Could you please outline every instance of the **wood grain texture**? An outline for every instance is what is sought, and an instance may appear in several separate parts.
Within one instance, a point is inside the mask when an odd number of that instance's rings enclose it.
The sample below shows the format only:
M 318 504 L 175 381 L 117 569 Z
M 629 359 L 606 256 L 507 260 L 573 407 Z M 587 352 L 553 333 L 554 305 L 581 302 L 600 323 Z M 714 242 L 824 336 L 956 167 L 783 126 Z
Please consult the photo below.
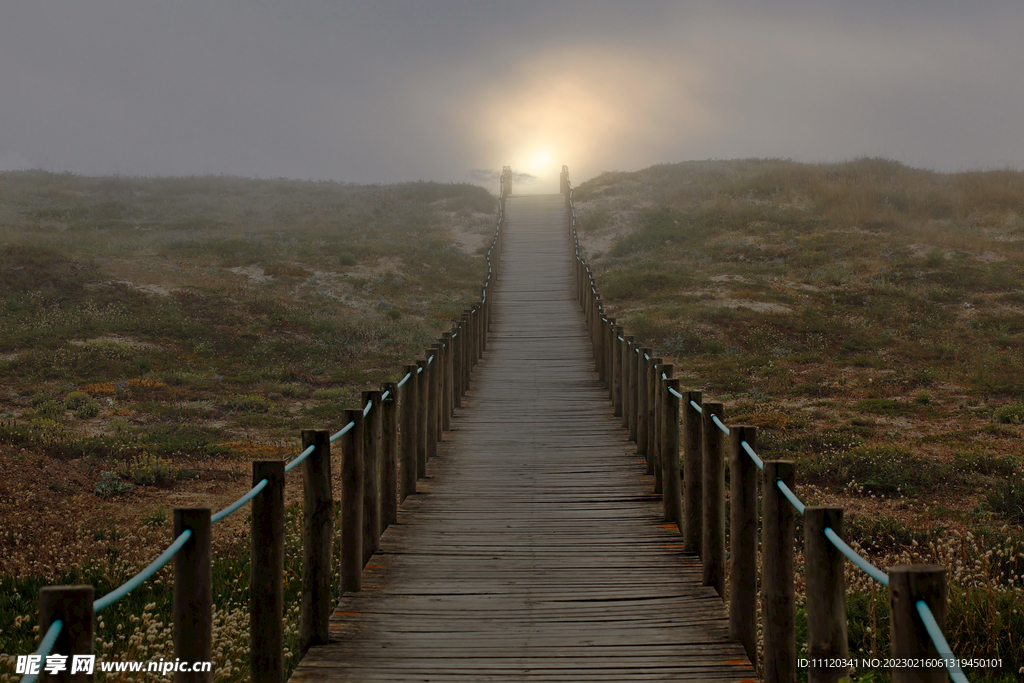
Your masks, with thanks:
M 629 444 L 596 373 L 586 326 L 575 301 L 563 197 L 557 195 L 509 197 L 501 277 L 495 294 L 491 338 L 436 458 L 432 458 L 416 495 L 407 498 L 364 572 L 361 592 L 344 596 L 331 621 L 331 644 L 310 649 L 291 681 L 556 681 L 751 680 L 755 674 L 740 644 L 729 638 L 724 608 L 713 589 L 703 586 L 699 558 L 683 552 L 676 525 L 666 526 L 643 460 Z

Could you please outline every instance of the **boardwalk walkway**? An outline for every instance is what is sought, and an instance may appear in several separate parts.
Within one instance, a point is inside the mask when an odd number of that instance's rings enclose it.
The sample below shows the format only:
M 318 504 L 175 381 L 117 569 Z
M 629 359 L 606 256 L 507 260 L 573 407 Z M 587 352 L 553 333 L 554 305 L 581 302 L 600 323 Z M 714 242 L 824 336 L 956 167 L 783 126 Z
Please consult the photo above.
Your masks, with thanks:
M 332 621 L 330 645 L 310 650 L 291 681 L 572 681 L 749 680 L 755 677 L 740 644 L 728 641 L 725 608 L 711 589 L 702 586 L 699 559 L 682 553 L 679 532 L 664 525 L 652 481 L 611 411 L 605 390 L 598 384 L 586 331 L 571 290 L 570 251 L 562 196 L 509 197 L 505 247 L 489 347 L 442 447 L 415 495 L 403 505 L 398 524 L 390 526 L 364 575 L 362 593 L 345 595 Z

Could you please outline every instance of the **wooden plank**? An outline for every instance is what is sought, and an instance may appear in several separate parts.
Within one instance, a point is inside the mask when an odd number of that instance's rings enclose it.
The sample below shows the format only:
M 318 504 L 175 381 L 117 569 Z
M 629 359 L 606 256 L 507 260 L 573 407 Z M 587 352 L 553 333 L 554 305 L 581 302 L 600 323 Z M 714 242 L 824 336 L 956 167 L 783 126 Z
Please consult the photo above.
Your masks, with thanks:
M 751 680 L 754 673 L 741 645 L 730 638 L 722 601 L 702 580 L 699 558 L 684 551 L 676 525 L 666 525 L 644 458 L 636 455 L 594 370 L 593 349 L 574 297 L 563 198 L 558 195 L 509 198 L 501 275 L 494 298 L 491 337 L 447 433 L 416 489 L 402 504 L 397 522 L 388 527 L 363 575 L 362 592 L 344 595 L 330 623 L 331 644 L 311 649 L 291 678 L 295 681 L 550 681 Z

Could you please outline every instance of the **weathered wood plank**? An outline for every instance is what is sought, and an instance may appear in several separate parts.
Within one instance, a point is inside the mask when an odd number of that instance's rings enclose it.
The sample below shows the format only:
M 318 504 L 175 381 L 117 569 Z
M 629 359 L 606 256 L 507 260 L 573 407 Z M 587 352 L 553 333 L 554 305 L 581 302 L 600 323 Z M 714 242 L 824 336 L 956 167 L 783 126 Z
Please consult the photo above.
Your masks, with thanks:
M 362 592 L 344 595 L 330 623 L 331 644 L 311 649 L 292 677 L 293 681 L 558 681 L 751 680 L 754 673 L 740 643 L 730 639 L 722 601 L 703 583 L 699 558 L 684 552 L 677 528 L 665 522 L 644 458 L 634 452 L 607 399 L 607 388 L 598 380 L 586 327 L 574 298 L 563 201 L 560 195 L 510 198 L 501 277 L 495 297 L 491 338 L 436 456 L 384 535 L 363 576 Z

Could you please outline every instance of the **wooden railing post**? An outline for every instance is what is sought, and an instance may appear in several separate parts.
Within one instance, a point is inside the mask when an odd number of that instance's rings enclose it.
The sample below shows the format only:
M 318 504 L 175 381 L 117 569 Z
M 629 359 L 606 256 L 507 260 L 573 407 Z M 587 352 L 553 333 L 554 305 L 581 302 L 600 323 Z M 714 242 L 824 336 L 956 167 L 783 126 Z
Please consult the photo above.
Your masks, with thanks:
M 441 353 L 436 344 L 426 350 L 426 357 L 432 360 L 427 367 L 428 379 L 427 454 L 428 461 L 436 457 L 438 452 L 438 444 L 441 438 L 440 423 L 440 377 Z
M 757 603 L 757 532 L 758 528 L 757 509 L 758 468 L 741 446 L 744 441 L 756 452 L 756 427 L 743 425 L 730 425 L 730 522 L 729 555 L 730 559 L 729 584 L 729 635 L 743 645 L 750 660 L 756 664 L 758 659 L 757 646 L 757 626 L 758 622 Z
M 891 624 L 890 628 L 892 659 L 934 660 L 940 657 L 936 647 L 928 634 L 915 604 L 922 600 L 927 604 L 940 629 L 945 630 L 948 606 L 947 602 L 946 569 L 939 565 L 901 565 L 889 568 L 888 573 L 890 582 L 889 589 Z M 946 667 L 920 667 L 892 668 L 892 683 L 935 683 L 948 681 Z
M 595 295 L 595 303 L 593 321 L 591 328 L 591 334 L 594 346 L 594 366 L 600 381 L 604 382 L 604 341 L 602 333 L 603 325 L 602 314 L 603 308 L 600 295 Z
M 762 486 L 762 594 L 764 653 L 764 683 L 795 683 L 796 678 L 794 554 L 796 511 L 776 484 L 781 481 L 793 490 L 795 486 L 795 467 L 792 461 L 775 460 L 764 462 L 764 475 Z
M 417 389 L 418 385 L 417 377 L 418 365 L 414 364 L 405 365 L 406 374 L 411 375 L 403 386 L 401 401 L 401 437 L 402 441 L 400 470 L 401 484 L 400 503 L 416 492 L 418 449 L 419 442 L 418 433 L 418 420 L 419 414 Z
M 826 666 L 830 662 L 837 664 L 848 659 L 848 641 L 844 558 L 840 552 L 824 534 L 826 526 L 842 538 L 843 532 L 843 509 L 838 507 L 807 506 L 804 512 L 804 518 L 807 636 L 809 666 L 808 671 L 808 683 L 836 683 L 849 680 L 849 669 L 845 666 Z
M 40 639 L 45 635 L 54 621 L 61 619 L 63 626 L 50 653 L 68 657 L 66 669 L 56 674 L 48 674 L 45 670 L 46 659 L 39 663 L 38 681 L 83 683 L 93 680 L 93 676 L 81 672 L 71 675 L 72 656 L 77 655 L 94 655 L 94 586 L 80 585 L 78 586 L 52 586 L 41 588 L 39 596 L 39 633 Z
M 253 487 L 266 478 L 268 484 L 251 502 L 250 646 L 250 670 L 252 683 L 282 683 L 284 672 L 283 647 L 284 641 L 283 624 L 284 532 L 284 500 L 285 464 L 283 460 L 253 461 Z
M 646 370 L 647 372 L 645 384 L 647 412 L 647 451 L 648 473 L 654 475 L 655 479 L 654 489 L 656 494 L 662 494 L 662 472 L 660 464 L 660 455 L 659 450 L 660 438 L 657 426 L 659 410 L 658 389 L 660 385 L 657 379 L 660 365 L 663 360 L 659 357 L 651 357 L 647 364 Z
M 460 366 L 462 371 L 461 392 L 464 397 L 470 387 L 472 363 L 470 356 L 472 344 L 472 329 L 470 317 L 468 311 L 464 311 L 461 318 L 461 329 L 460 334 L 462 359 L 461 357 Z
M 363 474 L 364 470 L 363 461 L 364 417 L 361 409 L 347 409 L 344 415 L 345 423 L 353 422 L 354 426 L 343 436 L 342 447 L 341 536 L 341 593 L 361 591 L 361 577 L 363 566 Z
M 381 530 L 381 503 L 380 488 L 382 425 L 381 390 L 362 391 L 362 404 L 372 403 L 372 407 L 365 417 L 364 422 L 363 463 L 364 470 L 363 479 L 363 502 L 364 506 L 363 519 L 363 559 L 364 567 L 378 547 Z
M 695 409 L 691 403 L 702 404 L 702 391 L 684 391 L 681 408 L 683 419 L 683 473 L 684 551 L 699 554 L 702 548 L 703 472 L 703 415 Z
M 328 644 L 329 640 L 329 620 L 331 612 L 331 570 L 334 524 L 334 506 L 330 452 L 330 436 L 327 430 L 303 430 L 301 434 L 303 450 L 312 445 L 315 449 L 302 463 L 303 491 L 303 560 L 301 586 L 299 656 L 303 657 L 311 646 Z
M 417 422 L 417 480 L 426 476 L 426 466 L 428 457 L 430 436 L 428 431 L 430 394 L 430 380 L 429 365 L 427 360 L 417 360 L 418 371 L 414 379 L 417 383 L 417 407 L 418 411 Z
M 605 353 L 604 358 L 605 365 L 604 370 L 605 384 L 608 391 L 608 397 L 614 404 L 614 360 L 618 346 L 614 335 L 615 319 L 607 317 L 603 326 L 604 342 Z
M 624 342 L 621 345 L 621 371 L 622 377 L 621 381 L 622 391 L 622 427 L 629 429 L 631 420 L 633 398 L 631 388 L 631 378 L 633 374 L 633 337 L 629 335 L 623 335 Z M 634 438 L 631 434 L 630 438 Z
M 632 337 L 628 338 L 629 343 L 628 360 L 628 386 L 629 408 L 628 422 L 629 436 L 630 440 L 636 443 L 637 437 L 637 422 L 639 406 L 638 403 L 638 393 L 637 358 L 639 348 Z
M 720 597 L 725 598 L 725 450 L 727 439 L 711 419 L 712 414 L 724 422 L 724 405 L 716 402 L 705 402 L 703 406 L 703 480 L 702 489 L 703 503 L 702 552 L 703 584 L 714 587 Z
M 648 428 L 650 416 L 649 394 L 647 387 L 649 374 L 648 370 L 650 363 L 650 355 L 653 350 L 649 347 L 642 347 L 637 355 L 637 420 L 636 441 L 638 454 L 643 455 L 645 459 L 648 475 L 653 473 L 652 463 L 648 451 L 648 441 L 649 433 Z
M 659 363 L 655 368 L 653 383 L 653 390 L 655 398 L 655 408 L 653 424 L 654 430 L 655 466 L 656 482 L 655 480 L 656 491 L 664 497 L 665 493 L 665 470 L 664 461 L 665 455 L 664 432 L 664 423 L 666 411 L 666 404 L 667 392 L 665 383 L 661 376 L 672 379 L 674 370 L 672 364 Z
M 383 385 L 388 398 L 382 398 L 382 414 L 381 418 L 383 435 L 381 453 L 381 533 L 397 521 L 398 503 L 398 472 L 399 424 L 399 390 L 396 382 L 390 382 Z
M 663 427 L 663 509 L 665 521 L 676 524 L 682 534 L 684 529 L 680 480 L 679 443 L 679 432 L 680 400 L 672 391 L 679 392 L 679 380 L 671 377 L 664 381 L 665 401 L 664 399 L 665 412 L 662 423 Z
M 611 332 L 613 341 L 612 348 L 612 387 L 613 413 L 614 417 L 622 417 L 623 413 L 623 372 L 624 342 L 620 341 L 622 334 L 622 326 L 614 325 Z
M 191 531 L 191 536 L 174 557 L 174 594 L 173 598 L 174 654 L 177 659 L 189 662 L 212 661 L 212 627 L 213 609 L 212 586 L 212 532 L 211 513 L 209 508 L 175 508 L 173 518 L 173 539 L 178 538 L 186 529 Z M 212 681 L 212 672 L 175 672 L 175 681 L 204 682 Z
M 463 379 L 463 346 L 465 337 L 464 332 L 465 327 L 461 320 L 456 324 L 454 329 L 452 350 L 453 414 L 454 416 L 454 408 L 462 408 L 462 395 L 464 394 Z
M 453 358 L 453 340 L 451 332 L 445 332 L 442 336 L 443 341 L 442 390 L 442 431 L 450 431 L 451 427 L 451 421 L 453 414 L 453 372 L 452 368 Z

